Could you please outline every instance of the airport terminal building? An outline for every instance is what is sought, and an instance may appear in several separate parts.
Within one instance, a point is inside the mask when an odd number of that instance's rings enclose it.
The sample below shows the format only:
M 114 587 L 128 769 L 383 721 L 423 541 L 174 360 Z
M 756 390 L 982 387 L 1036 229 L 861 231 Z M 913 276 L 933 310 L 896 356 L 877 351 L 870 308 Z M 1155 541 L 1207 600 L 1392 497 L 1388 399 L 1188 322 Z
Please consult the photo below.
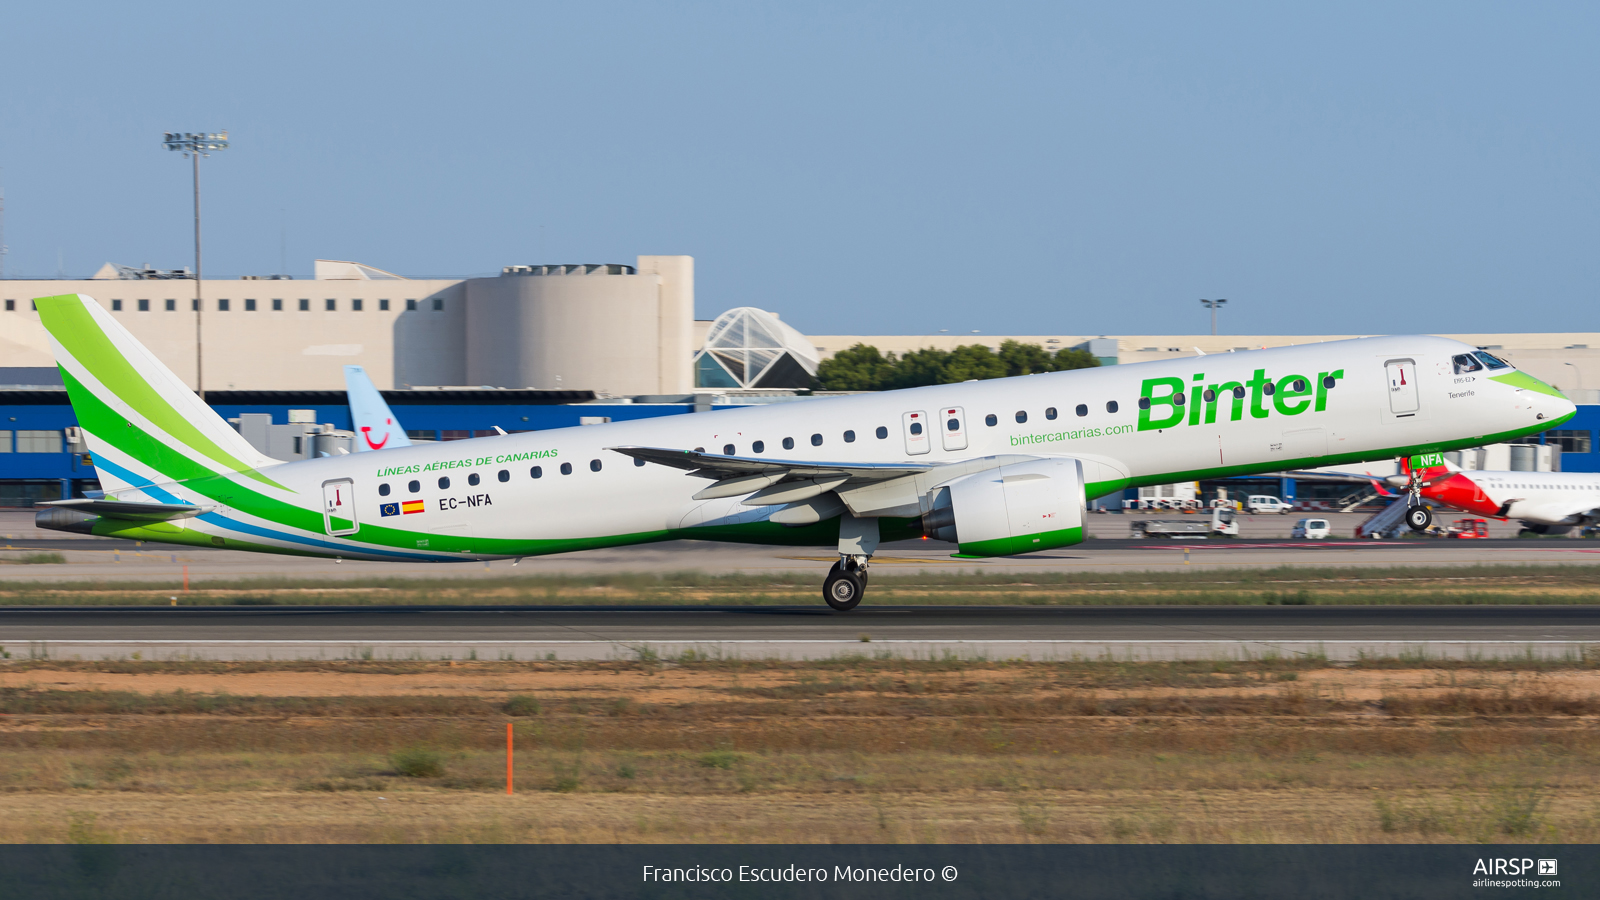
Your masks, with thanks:
M 505 431 L 536 430 L 760 403 L 799 401 L 822 360 L 859 342 L 895 353 L 976 343 L 996 348 L 1005 340 L 1087 350 L 1104 366 L 1333 340 L 1359 336 L 1034 335 L 802 335 L 773 312 L 749 305 L 730 309 L 711 320 L 695 320 L 694 259 L 687 256 L 638 256 L 632 264 L 511 265 L 496 276 L 455 279 L 408 278 L 357 262 L 317 260 L 312 279 L 257 277 L 201 282 L 205 388 L 208 402 L 275 458 L 292 459 L 335 450 L 351 428 L 341 367 L 358 363 L 368 371 L 414 440 L 453 440 Z M 180 378 L 194 384 L 196 373 L 195 283 L 186 273 L 106 265 L 90 279 L 0 279 L 0 507 L 80 494 L 97 483 L 31 299 L 68 292 L 91 295 Z M 1577 418 L 1525 448 L 1494 448 L 1462 458 L 1467 467 L 1600 472 L 1595 436 L 1600 417 L 1600 334 L 1474 334 L 1450 336 L 1492 351 L 1566 393 L 1580 406 Z M 1271 493 L 1287 499 L 1336 499 L 1345 489 L 1284 477 L 1234 485 L 1229 493 Z

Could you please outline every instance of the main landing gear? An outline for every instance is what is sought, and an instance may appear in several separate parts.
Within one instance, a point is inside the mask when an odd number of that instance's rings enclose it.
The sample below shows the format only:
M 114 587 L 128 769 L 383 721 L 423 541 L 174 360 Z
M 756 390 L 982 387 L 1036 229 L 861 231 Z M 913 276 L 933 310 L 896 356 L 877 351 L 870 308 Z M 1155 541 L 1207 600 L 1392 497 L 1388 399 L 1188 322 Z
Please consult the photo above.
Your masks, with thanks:
M 846 557 L 837 562 L 830 570 L 824 584 L 824 598 L 828 605 L 836 611 L 843 612 L 854 609 L 860 602 L 867 586 L 868 575 L 864 559 Z
M 868 562 L 879 544 L 879 528 L 877 518 L 858 518 L 847 512 L 841 516 L 838 549 L 840 559 L 831 569 L 824 583 L 824 599 L 833 610 L 844 613 L 859 605 L 866 589 Z

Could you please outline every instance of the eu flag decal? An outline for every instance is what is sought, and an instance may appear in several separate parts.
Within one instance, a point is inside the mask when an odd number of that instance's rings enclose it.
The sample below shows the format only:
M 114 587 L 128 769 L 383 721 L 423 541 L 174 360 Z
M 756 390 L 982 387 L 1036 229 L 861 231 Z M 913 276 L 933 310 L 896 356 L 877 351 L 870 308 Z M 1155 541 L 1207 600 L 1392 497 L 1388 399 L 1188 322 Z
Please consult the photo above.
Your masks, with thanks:
M 395 516 L 400 515 L 400 507 L 398 503 L 386 503 L 380 505 L 380 514 L 384 517 Z

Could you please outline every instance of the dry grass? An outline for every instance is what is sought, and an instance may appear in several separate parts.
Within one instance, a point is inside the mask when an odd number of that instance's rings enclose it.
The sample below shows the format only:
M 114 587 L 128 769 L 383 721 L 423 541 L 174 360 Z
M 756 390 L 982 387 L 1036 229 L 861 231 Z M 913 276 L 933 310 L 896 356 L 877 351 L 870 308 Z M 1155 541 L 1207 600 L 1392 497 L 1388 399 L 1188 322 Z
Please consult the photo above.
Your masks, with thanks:
M 37 663 L 0 667 L 0 840 L 233 841 L 960 842 L 1061 841 L 1600 841 L 1600 672 L 1593 667 L 1498 664 L 1328 666 L 1314 662 L 1074 664 L 844 661 L 829 663 Z M 503 795 L 505 723 L 517 735 L 516 796 Z

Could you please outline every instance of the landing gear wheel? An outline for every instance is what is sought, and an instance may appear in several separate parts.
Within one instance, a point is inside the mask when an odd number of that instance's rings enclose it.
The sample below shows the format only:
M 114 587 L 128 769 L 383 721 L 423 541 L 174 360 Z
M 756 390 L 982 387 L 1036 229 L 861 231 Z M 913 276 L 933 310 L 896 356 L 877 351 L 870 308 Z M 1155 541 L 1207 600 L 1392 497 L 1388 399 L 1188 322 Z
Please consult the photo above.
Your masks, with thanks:
M 844 612 L 854 609 L 861 601 L 865 588 L 864 574 L 858 570 L 846 570 L 837 562 L 830 571 L 825 581 L 823 594 L 827 604 L 836 611 Z
M 1406 522 L 1411 529 L 1416 532 L 1424 532 L 1433 523 L 1433 514 L 1428 506 L 1411 506 L 1406 513 Z

